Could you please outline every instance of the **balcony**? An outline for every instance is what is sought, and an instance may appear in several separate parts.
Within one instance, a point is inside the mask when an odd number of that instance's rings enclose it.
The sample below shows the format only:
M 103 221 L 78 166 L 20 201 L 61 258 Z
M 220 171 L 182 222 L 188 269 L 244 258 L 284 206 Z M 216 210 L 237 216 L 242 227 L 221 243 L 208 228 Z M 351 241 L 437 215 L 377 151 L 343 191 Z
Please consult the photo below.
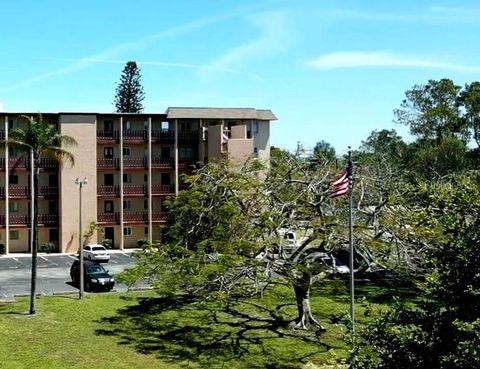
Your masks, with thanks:
M 124 157 L 123 159 L 123 163 L 124 169 L 146 169 L 147 167 L 147 162 L 148 164 L 147 158 L 143 157 Z
M 123 189 L 124 196 L 125 195 L 137 195 L 141 196 L 148 195 L 148 186 L 146 185 L 138 185 L 128 184 L 124 184 Z
M 9 185 L 9 198 L 30 198 L 30 186 L 25 186 Z M 54 197 L 58 196 L 58 187 L 42 186 L 39 189 L 39 197 Z M 5 198 L 6 194 L 5 187 L 0 187 L 0 198 Z
M 152 168 L 159 169 L 172 169 L 174 166 L 174 160 L 171 158 L 164 158 L 158 157 L 156 158 L 152 158 Z
M 175 138 L 175 130 L 152 130 L 152 141 L 157 142 L 174 142 Z M 188 142 L 196 142 L 198 139 L 198 130 L 192 131 L 178 131 L 178 140 L 183 143 Z
M 120 188 L 119 185 L 115 185 L 113 186 L 99 186 L 97 189 L 97 195 L 100 196 L 107 196 L 114 197 L 119 196 L 120 192 Z
M 156 184 L 152 185 L 152 195 L 157 195 L 174 194 L 175 190 L 173 185 L 165 185 Z
M 126 130 L 124 131 L 123 132 L 123 138 L 124 142 L 135 142 L 142 143 L 148 141 L 148 132 L 145 130 Z
M 138 185 L 124 184 L 123 191 L 124 195 L 129 196 L 148 196 L 149 193 L 147 185 Z M 99 186 L 97 189 L 97 196 L 114 197 L 120 196 L 120 187 L 118 184 L 113 186 Z M 174 185 L 169 185 L 153 184 L 151 188 L 152 195 L 166 195 L 174 193 Z M 0 188 L 0 198 L 2 193 L 3 188 Z
M 23 226 L 25 227 L 30 226 L 30 215 L 21 214 L 9 214 L 9 226 Z M 38 214 L 38 225 L 43 226 L 58 226 L 58 214 Z M 5 215 L 0 215 L 0 226 L 5 226 Z
M 118 212 L 113 212 L 111 213 L 101 213 L 97 215 L 97 222 L 100 224 L 118 224 L 120 221 L 120 217 Z
M 117 158 L 97 158 L 97 168 L 100 169 L 118 169 L 119 167 L 119 159 Z
M 8 165 L 9 169 L 23 169 L 25 170 L 30 169 L 30 164 L 28 159 L 24 157 L 10 157 L 8 160 Z M 55 159 L 47 158 L 40 158 L 38 164 L 39 168 L 45 170 L 58 170 L 58 163 Z M 5 158 L 0 158 L 0 170 L 6 170 L 6 165 L 5 167 L 6 162 Z
M 98 141 L 107 142 L 114 142 L 118 141 L 119 136 L 119 132 L 117 131 L 113 131 L 97 130 L 97 139 Z
M 123 215 L 123 220 L 124 224 L 132 224 L 137 223 L 144 224 L 148 223 L 148 212 L 140 211 L 142 212 L 130 212 L 126 211 Z M 98 214 L 97 219 L 98 224 L 120 224 L 120 213 L 116 212 L 114 213 L 102 213 Z M 167 214 L 164 212 L 152 212 L 152 222 L 165 222 L 167 218 Z

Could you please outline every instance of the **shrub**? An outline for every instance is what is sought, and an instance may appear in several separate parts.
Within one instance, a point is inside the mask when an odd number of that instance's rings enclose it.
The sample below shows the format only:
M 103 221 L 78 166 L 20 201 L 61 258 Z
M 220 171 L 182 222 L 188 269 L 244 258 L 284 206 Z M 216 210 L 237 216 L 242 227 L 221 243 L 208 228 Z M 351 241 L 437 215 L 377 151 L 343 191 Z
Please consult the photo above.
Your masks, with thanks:
M 6 248 L 5 250 L 5 246 L 4 244 L 0 244 L 0 255 L 5 254 Z
M 143 248 L 144 246 L 149 244 L 149 243 L 148 239 L 141 239 L 137 240 L 137 243 L 138 247 L 139 247 Z
M 112 249 L 113 247 L 113 241 L 110 239 L 104 239 L 102 242 L 102 244 L 104 247 L 108 249 Z
M 47 242 L 43 244 L 42 244 L 39 249 L 40 252 L 50 253 L 55 252 L 57 248 L 55 244 L 51 242 Z

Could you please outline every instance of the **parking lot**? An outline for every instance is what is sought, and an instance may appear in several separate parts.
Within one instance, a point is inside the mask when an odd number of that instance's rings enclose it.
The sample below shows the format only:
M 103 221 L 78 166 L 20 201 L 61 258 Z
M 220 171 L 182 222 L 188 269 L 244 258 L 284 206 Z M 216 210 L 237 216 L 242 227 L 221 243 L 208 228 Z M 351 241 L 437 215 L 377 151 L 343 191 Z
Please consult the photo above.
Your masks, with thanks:
M 39 255 L 38 259 L 37 280 L 37 293 L 47 295 L 78 292 L 78 288 L 72 285 L 69 273 L 71 265 L 76 258 L 74 255 Z M 30 282 L 31 256 L 27 255 L 12 255 L 8 256 L 0 256 L 0 298 L 12 298 L 20 296 L 29 295 L 30 291 Z M 103 264 L 113 276 L 133 266 L 135 262 L 130 252 L 120 252 L 116 251 L 111 253 L 111 258 L 109 262 Z M 115 287 L 115 291 L 126 291 L 126 286 L 117 283 Z M 145 285 L 141 285 L 138 287 L 145 287 Z

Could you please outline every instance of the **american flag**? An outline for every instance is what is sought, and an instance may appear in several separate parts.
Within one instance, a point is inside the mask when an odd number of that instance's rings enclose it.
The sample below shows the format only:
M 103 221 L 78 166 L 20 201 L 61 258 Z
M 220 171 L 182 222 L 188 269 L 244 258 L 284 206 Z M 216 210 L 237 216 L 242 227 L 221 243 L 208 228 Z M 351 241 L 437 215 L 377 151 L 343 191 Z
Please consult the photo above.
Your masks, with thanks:
M 351 161 L 349 161 L 347 166 L 331 184 L 330 187 L 330 192 L 329 197 L 334 198 L 343 196 L 347 195 L 352 191 L 353 185 L 353 166 Z

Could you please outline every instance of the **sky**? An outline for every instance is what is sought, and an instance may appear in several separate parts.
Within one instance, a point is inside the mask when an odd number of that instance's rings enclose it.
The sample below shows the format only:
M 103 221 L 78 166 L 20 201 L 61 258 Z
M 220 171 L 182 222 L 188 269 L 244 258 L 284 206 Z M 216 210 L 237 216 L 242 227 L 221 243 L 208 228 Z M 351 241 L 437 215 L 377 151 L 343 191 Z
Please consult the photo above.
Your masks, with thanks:
M 279 119 L 272 123 L 271 145 L 293 150 L 299 141 L 306 149 L 323 140 L 332 144 L 340 155 L 350 146 L 357 148 L 373 130 L 394 129 L 408 140 L 408 128 L 394 123 L 393 110 L 399 107 L 408 89 L 431 79 L 450 78 L 460 85 L 480 79 L 480 21 L 480 3 L 476 1 L 383 1 L 271 0 L 150 0 L 84 0 L 75 2 L 51 0 L 1 0 L 2 25 L 0 36 L 0 101 L 4 111 L 21 112 L 112 112 L 116 85 L 126 61 L 133 60 L 140 66 L 145 94 L 145 112 L 162 113 L 170 106 L 247 107 L 272 110 Z

